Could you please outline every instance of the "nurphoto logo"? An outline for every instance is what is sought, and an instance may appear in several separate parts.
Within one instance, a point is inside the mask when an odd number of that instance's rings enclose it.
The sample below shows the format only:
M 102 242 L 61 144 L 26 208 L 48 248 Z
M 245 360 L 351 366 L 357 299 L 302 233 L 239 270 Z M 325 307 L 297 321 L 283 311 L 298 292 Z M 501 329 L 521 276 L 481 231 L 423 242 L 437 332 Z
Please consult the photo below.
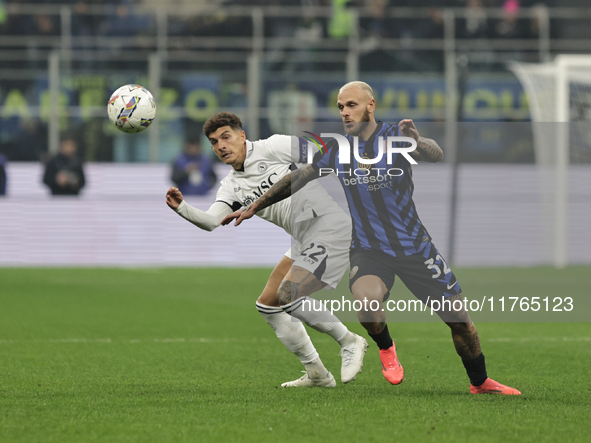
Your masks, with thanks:
M 360 177 L 368 176 L 373 172 L 377 175 L 387 175 L 393 177 L 399 176 L 403 174 L 402 170 L 398 168 L 378 167 L 372 167 L 382 161 L 385 154 L 386 158 L 386 166 L 392 166 L 394 155 L 400 154 L 411 164 L 416 165 L 417 163 L 409 154 L 416 149 L 417 144 L 416 140 L 410 137 L 398 136 L 377 137 L 377 152 L 374 158 L 368 158 L 367 155 L 360 155 L 359 150 L 359 140 L 358 136 L 352 136 L 352 144 L 349 138 L 339 133 L 321 133 L 320 136 L 310 132 L 304 131 L 314 137 L 304 137 L 316 146 L 323 155 L 328 155 L 328 149 L 322 138 L 332 138 L 336 140 L 338 144 L 338 162 L 341 164 L 351 164 L 351 151 L 353 151 L 353 155 L 359 166 L 358 168 L 341 171 L 330 168 L 319 168 L 320 177 L 331 173 L 353 175 Z M 313 155 L 308 155 L 308 163 L 312 163 Z

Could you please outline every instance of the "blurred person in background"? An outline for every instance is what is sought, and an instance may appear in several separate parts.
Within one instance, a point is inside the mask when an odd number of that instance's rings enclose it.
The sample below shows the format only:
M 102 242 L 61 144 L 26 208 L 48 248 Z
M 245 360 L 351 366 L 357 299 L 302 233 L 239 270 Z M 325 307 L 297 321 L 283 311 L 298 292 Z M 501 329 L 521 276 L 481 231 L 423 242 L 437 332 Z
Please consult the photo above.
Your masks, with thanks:
M 477 54 L 469 54 L 473 62 L 470 69 L 473 71 L 482 71 L 487 72 L 491 70 L 494 63 L 495 57 L 493 49 L 490 43 L 487 39 L 491 38 L 494 34 L 485 9 L 487 5 L 483 3 L 483 0 L 465 0 L 465 17 L 459 21 L 456 36 L 463 39 L 470 39 L 475 41 L 478 49 Z
M 12 161 L 39 161 L 47 157 L 47 124 L 38 119 L 26 118 L 20 118 L 14 128 L 20 129 L 9 144 L 9 150 L 7 154 Z
M 505 0 L 502 5 L 502 18 L 495 28 L 495 38 L 518 39 L 527 39 L 535 37 L 531 24 L 532 20 L 531 18 L 520 17 L 520 12 L 523 3 L 518 0 Z M 521 50 L 510 50 L 512 51 L 502 52 L 501 56 L 507 61 L 523 60 L 525 53 Z
M 362 35 L 362 41 L 360 45 L 360 49 L 363 56 L 361 63 L 363 65 L 371 64 L 377 70 L 390 69 L 390 59 L 392 59 L 392 55 L 389 51 L 381 49 L 381 40 L 394 37 L 391 21 L 387 16 L 388 0 L 366 0 L 365 5 L 370 12 L 370 16 L 361 18 L 360 24 Z
M 172 180 L 182 193 L 188 195 L 205 195 L 217 183 L 217 177 L 213 168 L 212 160 L 201 153 L 201 145 L 198 137 L 189 137 L 185 142 L 183 151 L 175 160 L 173 164 Z
M 47 161 L 43 181 L 51 190 L 52 195 L 78 195 L 80 191 L 85 185 L 85 177 L 81 161 L 78 156 L 78 145 L 73 136 L 66 134 L 62 136 L 59 153 L 51 158 Z
M 118 54 L 138 46 L 146 49 L 150 46 L 149 41 L 140 37 L 149 35 L 153 30 L 153 17 L 148 14 L 143 14 L 137 13 L 135 7 L 138 1 L 130 0 L 113 0 L 109 6 L 110 13 L 97 25 L 97 42 L 102 37 L 120 37 L 115 44 L 110 45 L 111 55 Z M 115 61 L 111 60 L 108 65 L 113 69 L 135 69 L 137 61 L 127 61 L 123 60 Z
M 466 0 L 465 5 L 466 6 L 465 13 L 465 22 L 459 28 L 460 37 L 474 39 L 483 38 L 487 38 L 489 34 L 488 18 L 481 0 Z
M 99 35 L 113 37 L 133 37 L 141 33 L 147 32 L 151 25 L 151 17 L 148 15 L 141 15 L 136 13 L 135 6 L 137 2 L 130 0 L 114 0 L 109 2 L 111 7 L 110 13 L 100 25 L 98 31 Z

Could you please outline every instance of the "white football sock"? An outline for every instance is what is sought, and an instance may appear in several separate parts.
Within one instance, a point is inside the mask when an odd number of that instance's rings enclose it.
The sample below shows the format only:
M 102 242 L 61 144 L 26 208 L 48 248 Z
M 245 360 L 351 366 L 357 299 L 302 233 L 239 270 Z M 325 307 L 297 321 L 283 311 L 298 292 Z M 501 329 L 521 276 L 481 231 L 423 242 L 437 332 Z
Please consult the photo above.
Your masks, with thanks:
M 323 303 L 311 297 L 302 297 L 286 305 L 282 305 L 281 308 L 293 317 L 302 321 L 312 328 L 320 332 L 327 334 L 337 341 L 342 346 L 348 344 L 353 336 L 339 319 L 327 309 Z
M 298 320 L 293 318 L 278 307 L 270 307 L 257 302 L 256 307 L 266 321 L 273 329 L 276 335 L 289 351 L 296 355 L 305 367 L 310 378 L 325 378 L 328 372 L 322 363 L 316 350 L 303 324 Z

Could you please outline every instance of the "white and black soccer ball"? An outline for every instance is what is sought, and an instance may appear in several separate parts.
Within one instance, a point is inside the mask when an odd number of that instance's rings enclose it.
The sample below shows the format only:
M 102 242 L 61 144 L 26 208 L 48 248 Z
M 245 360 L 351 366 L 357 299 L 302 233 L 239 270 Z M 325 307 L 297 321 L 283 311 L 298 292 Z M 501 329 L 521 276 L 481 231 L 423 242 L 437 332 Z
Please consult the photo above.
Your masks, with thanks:
M 108 102 L 108 116 L 111 122 L 120 130 L 127 133 L 138 133 L 148 128 L 153 121 L 156 115 L 156 104 L 153 95 L 145 88 L 136 84 L 129 84 L 118 88 L 111 96 Z

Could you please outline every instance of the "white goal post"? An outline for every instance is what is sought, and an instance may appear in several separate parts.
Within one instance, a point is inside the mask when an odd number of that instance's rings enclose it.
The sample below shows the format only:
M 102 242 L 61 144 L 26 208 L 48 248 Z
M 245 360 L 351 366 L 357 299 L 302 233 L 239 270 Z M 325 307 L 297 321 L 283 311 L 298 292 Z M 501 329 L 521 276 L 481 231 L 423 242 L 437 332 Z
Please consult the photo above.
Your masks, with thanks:
M 571 157 L 576 158 L 577 152 L 582 153 L 588 148 L 588 129 L 583 125 L 578 128 L 572 122 L 591 122 L 591 55 L 558 55 L 552 62 L 536 64 L 515 62 L 510 64 L 510 68 L 519 79 L 527 95 L 532 119 L 536 162 L 541 173 L 542 209 L 545 259 L 553 263 L 556 268 L 564 268 L 568 262 L 567 245 L 568 223 L 568 171 Z

